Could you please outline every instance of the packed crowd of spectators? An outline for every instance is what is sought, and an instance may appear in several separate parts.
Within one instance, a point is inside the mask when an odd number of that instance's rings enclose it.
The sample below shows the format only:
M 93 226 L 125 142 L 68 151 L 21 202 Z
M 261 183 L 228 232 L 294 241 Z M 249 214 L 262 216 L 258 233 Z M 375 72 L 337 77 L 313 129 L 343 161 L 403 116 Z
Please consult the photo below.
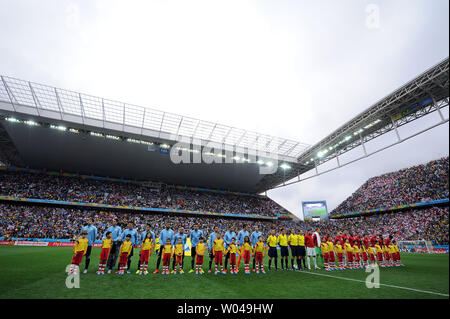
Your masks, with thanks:
M 429 162 L 425 164 L 404 169 L 394 172 L 371 178 L 329 214 L 333 215 L 351 212 L 402 205 L 435 200 L 449 198 L 449 156 L 441 159 Z
M 238 195 L 230 193 L 223 194 L 221 193 L 180 189 L 163 185 L 159 187 L 149 187 L 144 184 L 102 181 L 81 178 L 18 172 L 2 171 L 0 175 L 0 195 L 18 197 L 81 202 L 109 204 L 114 205 L 160 208 L 177 209 L 234 214 L 253 214 L 274 217 L 280 214 L 287 214 L 287 211 L 275 202 L 266 197 Z
M 448 222 L 449 212 L 448 207 L 435 207 L 427 209 L 377 215 L 323 221 L 319 222 L 268 221 L 247 220 L 231 218 L 180 216 L 164 214 L 159 215 L 136 213 L 105 212 L 101 211 L 33 206 L 21 206 L 0 204 L 0 237 L 71 239 L 78 234 L 82 228 L 90 218 L 102 236 L 106 228 L 112 224 L 113 219 L 117 219 L 122 228 L 129 222 L 133 222 L 139 231 L 144 229 L 146 224 L 150 224 L 156 235 L 165 227 L 166 223 L 172 223 L 172 229 L 176 230 L 181 226 L 188 234 L 196 222 L 207 237 L 216 225 L 223 234 L 231 225 L 237 233 L 246 224 L 252 233 L 256 225 L 266 238 L 271 229 L 275 229 L 278 235 L 282 228 L 296 231 L 300 229 L 304 231 L 318 229 L 323 236 L 328 233 L 333 236 L 343 231 L 351 234 L 370 235 L 374 234 L 393 235 L 396 240 L 430 240 L 437 244 L 448 244 L 449 228 Z

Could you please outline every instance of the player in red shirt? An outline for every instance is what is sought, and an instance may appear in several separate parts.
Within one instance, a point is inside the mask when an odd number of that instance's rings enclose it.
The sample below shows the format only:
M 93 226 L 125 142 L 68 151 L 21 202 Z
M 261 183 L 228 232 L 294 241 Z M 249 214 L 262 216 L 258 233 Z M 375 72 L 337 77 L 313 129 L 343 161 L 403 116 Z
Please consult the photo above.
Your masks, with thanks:
M 311 234 L 311 230 L 308 230 L 307 234 L 305 236 L 305 245 L 307 249 L 307 263 L 309 271 L 311 269 L 310 262 L 310 257 L 313 257 L 315 268 L 315 269 L 319 269 L 319 267 L 317 265 L 316 253 L 313 236 Z

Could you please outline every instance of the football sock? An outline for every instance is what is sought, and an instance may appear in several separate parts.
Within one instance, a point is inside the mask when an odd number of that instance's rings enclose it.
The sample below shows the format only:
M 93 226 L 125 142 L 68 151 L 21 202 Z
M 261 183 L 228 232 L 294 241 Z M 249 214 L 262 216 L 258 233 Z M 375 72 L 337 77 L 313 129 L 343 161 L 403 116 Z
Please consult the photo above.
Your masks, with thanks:
M 270 271 L 271 268 L 272 258 L 269 258 L 268 268 Z
M 313 257 L 315 267 L 317 267 L 317 258 L 315 257 Z
M 255 265 L 256 263 L 255 258 L 253 258 L 253 269 L 255 269 Z

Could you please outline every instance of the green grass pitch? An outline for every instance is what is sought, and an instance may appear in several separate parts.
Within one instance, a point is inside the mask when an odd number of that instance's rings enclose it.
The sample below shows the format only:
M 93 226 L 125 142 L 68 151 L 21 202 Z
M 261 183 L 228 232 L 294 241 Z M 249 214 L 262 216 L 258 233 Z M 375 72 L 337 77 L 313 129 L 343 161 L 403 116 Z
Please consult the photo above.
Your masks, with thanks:
M 449 298 L 449 255 L 403 254 L 402 260 L 406 267 L 380 268 L 380 288 L 367 289 L 364 281 L 367 275 L 364 270 L 349 270 L 328 272 L 321 270 L 304 273 L 296 271 L 270 271 L 265 275 L 259 274 L 220 275 L 208 274 L 201 276 L 190 274 L 164 276 L 160 274 L 144 276 L 139 276 L 134 273 L 122 276 L 111 274 L 100 276 L 95 274 L 98 264 L 99 248 L 94 248 L 91 258 L 90 270 L 88 274 L 81 274 L 80 288 L 67 289 L 65 285 L 66 275 L 64 271 L 72 256 L 71 248 L 53 247 L 25 247 L 5 246 L 0 248 L 0 298 L 181 298 L 222 298 L 226 299 L 239 298 L 401 298 Z M 152 255 L 149 269 L 153 272 L 156 262 L 156 257 Z M 138 256 L 133 256 L 132 270 L 136 270 Z M 185 257 L 185 269 L 190 270 L 190 257 Z M 207 257 L 204 266 L 207 267 Z

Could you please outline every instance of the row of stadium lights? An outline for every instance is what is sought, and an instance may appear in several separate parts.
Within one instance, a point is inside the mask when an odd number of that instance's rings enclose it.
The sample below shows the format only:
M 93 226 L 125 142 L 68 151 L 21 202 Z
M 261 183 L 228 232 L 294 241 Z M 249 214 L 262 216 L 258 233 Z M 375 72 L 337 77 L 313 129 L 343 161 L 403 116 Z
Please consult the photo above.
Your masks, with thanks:
M 237 155 L 232 157 L 236 162 L 240 161 L 249 163 L 251 162 L 249 158 L 241 157 Z M 176 149 L 183 151 L 185 151 L 193 153 L 200 153 L 200 151 L 196 149 L 182 148 L 184 147 L 179 147 Z M 256 161 L 257 164 L 262 165 L 266 165 L 270 167 L 274 165 L 272 162 L 268 161 L 266 162 L 260 159 Z M 208 152 L 204 154 L 210 156 L 216 156 L 222 158 L 227 158 L 227 156 L 223 154 L 218 154 L 210 152 Z M 280 166 L 283 170 L 289 169 L 292 167 L 286 163 L 282 163 Z
M 328 148 L 318 152 L 317 155 L 318 158 L 322 158 L 325 155 L 330 151 L 353 138 L 352 137 L 351 135 L 348 135 L 342 140 L 333 146 L 331 146 Z M 357 135 L 361 133 L 365 130 L 377 124 L 382 121 L 379 119 L 378 119 L 373 122 L 358 130 L 353 133 L 353 136 L 357 136 Z M 310 161 L 305 162 L 305 164 L 312 163 L 314 162 L 314 158 L 311 158 Z
M 16 119 L 12 117 L 8 117 L 4 120 L 15 123 L 20 123 L 25 124 L 31 126 L 40 126 L 40 124 L 36 122 L 30 120 L 24 121 Z M 88 133 L 92 136 L 105 138 L 115 140 L 120 140 L 122 139 L 118 136 L 91 131 Z M 78 134 L 79 130 L 72 128 L 68 128 L 64 126 L 50 124 L 50 128 L 61 131 L 67 131 Z M 155 143 L 131 138 L 126 138 L 125 141 L 132 143 L 149 145 L 153 145 Z M 233 159 L 236 161 L 240 161 L 250 163 L 250 159 L 248 158 L 238 156 L 234 156 Z M 270 167 L 273 166 L 273 163 L 269 161 L 265 162 L 260 159 L 255 162 L 260 165 L 266 165 Z M 190 149 L 186 148 L 178 147 L 179 150 L 186 151 L 194 153 L 198 153 L 201 151 L 194 149 Z M 223 154 L 217 154 L 209 152 L 204 154 L 206 155 L 226 158 L 227 156 Z M 280 166 L 281 169 L 286 170 L 292 167 L 288 164 L 283 162 Z M 171 146 L 167 144 L 159 144 L 160 148 L 169 149 Z

